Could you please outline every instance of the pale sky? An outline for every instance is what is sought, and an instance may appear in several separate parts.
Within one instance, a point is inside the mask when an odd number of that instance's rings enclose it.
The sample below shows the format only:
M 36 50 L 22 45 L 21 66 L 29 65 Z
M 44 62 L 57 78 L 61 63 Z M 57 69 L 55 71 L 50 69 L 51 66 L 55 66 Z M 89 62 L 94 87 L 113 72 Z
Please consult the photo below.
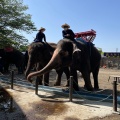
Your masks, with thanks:
M 38 30 L 41 26 L 46 28 L 45 34 L 47 39 L 47 42 L 53 42 L 57 43 L 62 37 L 62 30 L 61 25 L 65 23 L 69 24 L 74 32 L 82 32 L 87 31 L 92 29 L 96 31 L 97 35 L 93 43 L 94 43 L 96 47 L 103 48 L 101 49 L 105 52 L 115 52 L 117 47 L 118 51 L 120 51 L 120 4 L 120 0 L 24 0 L 24 4 L 28 6 L 29 8 L 26 12 L 32 15 L 32 20 L 37 28 Z M 37 31 L 30 34 L 24 34 L 27 39 L 28 39 L 30 43 L 32 42 L 37 33 Z

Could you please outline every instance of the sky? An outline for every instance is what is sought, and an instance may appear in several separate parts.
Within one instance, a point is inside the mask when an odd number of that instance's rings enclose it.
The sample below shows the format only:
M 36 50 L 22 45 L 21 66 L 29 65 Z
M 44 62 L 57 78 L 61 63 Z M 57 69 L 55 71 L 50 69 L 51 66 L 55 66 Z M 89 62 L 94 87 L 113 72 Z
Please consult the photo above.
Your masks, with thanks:
M 28 6 L 30 8 L 25 12 L 31 14 L 32 20 L 38 30 L 41 26 L 42 27 L 46 28 L 45 34 L 46 36 L 47 42 L 53 42 L 57 43 L 62 37 L 62 30 L 61 25 L 65 23 L 69 24 L 71 29 L 75 32 L 74 33 L 87 31 L 92 29 L 96 31 L 97 35 L 94 41 L 93 42 L 97 48 L 102 48 L 103 53 L 104 52 L 120 52 L 120 4 L 120 0 L 23 0 L 23 4 Z M 29 41 L 30 44 L 34 39 L 38 31 L 36 31 L 31 34 L 24 34 L 25 36 Z

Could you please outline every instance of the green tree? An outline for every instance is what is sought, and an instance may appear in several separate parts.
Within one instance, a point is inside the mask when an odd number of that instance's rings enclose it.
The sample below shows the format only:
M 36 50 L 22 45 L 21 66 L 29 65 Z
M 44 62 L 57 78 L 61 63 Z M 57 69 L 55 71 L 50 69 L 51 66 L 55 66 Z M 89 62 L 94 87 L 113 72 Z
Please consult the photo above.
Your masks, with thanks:
M 28 45 L 27 44 L 25 45 L 21 45 L 20 44 L 19 49 L 21 52 L 25 52 L 28 48 Z
M 28 41 L 22 34 L 23 31 L 27 33 L 31 33 L 31 32 L 36 30 L 36 27 L 35 27 L 33 22 L 31 20 L 31 15 L 24 12 L 29 8 L 25 5 L 23 5 L 23 0 L 0 0 L 0 48 L 5 46 L 8 45 L 15 45 L 13 46 L 19 45 L 23 45 L 27 43 Z

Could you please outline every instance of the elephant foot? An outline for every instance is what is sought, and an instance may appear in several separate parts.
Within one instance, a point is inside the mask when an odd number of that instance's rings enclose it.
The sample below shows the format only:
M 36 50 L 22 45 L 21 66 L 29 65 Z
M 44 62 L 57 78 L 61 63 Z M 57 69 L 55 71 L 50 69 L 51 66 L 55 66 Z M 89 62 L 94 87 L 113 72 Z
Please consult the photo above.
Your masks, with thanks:
M 54 86 L 60 86 L 60 83 L 55 83 Z
M 39 85 L 43 85 L 43 83 L 38 83 Z
M 95 91 L 99 90 L 99 87 L 94 87 L 94 90 L 97 90 Z
M 89 87 L 89 88 L 86 89 L 89 91 L 94 91 L 94 89 Z
M 94 91 L 93 87 L 91 86 L 85 86 L 84 84 L 84 88 L 88 90 L 89 91 Z
M 44 86 L 49 86 L 49 84 L 44 84 Z
M 79 91 L 79 87 L 73 89 L 76 91 Z

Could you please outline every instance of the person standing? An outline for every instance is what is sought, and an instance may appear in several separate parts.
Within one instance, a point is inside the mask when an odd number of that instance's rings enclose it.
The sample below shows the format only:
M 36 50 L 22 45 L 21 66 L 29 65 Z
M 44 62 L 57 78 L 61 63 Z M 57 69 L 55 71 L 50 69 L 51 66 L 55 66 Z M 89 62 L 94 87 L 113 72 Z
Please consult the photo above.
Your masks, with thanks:
M 62 31 L 63 38 L 65 38 L 69 39 L 73 41 L 75 41 L 74 37 L 75 39 L 75 34 L 74 33 L 70 28 L 69 30 L 70 26 L 69 25 L 65 23 L 65 25 L 64 23 L 61 27 L 65 30 Z
M 46 37 L 44 33 L 44 32 L 46 29 L 42 27 L 41 27 L 39 31 L 36 36 L 35 40 L 33 41 L 38 42 L 43 42 L 43 38 L 45 43 L 46 41 Z

